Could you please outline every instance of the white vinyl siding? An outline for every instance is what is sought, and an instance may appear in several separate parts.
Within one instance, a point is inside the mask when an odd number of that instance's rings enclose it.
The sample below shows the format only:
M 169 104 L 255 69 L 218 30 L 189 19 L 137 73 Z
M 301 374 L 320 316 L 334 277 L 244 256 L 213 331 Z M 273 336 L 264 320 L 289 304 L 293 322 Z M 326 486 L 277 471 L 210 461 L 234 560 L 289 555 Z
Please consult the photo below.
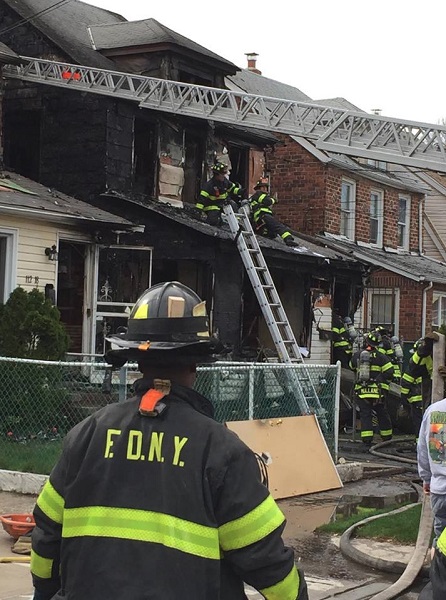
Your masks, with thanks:
M 356 186 L 354 181 L 346 180 L 342 180 L 341 189 L 340 218 L 340 234 L 352 240 L 355 240 L 355 219 L 356 197 Z
M 0 227 L 0 303 L 5 303 L 8 299 L 10 294 L 16 286 L 17 245 L 18 233 L 16 229 Z M 2 224 L 4 223 L 2 219 Z

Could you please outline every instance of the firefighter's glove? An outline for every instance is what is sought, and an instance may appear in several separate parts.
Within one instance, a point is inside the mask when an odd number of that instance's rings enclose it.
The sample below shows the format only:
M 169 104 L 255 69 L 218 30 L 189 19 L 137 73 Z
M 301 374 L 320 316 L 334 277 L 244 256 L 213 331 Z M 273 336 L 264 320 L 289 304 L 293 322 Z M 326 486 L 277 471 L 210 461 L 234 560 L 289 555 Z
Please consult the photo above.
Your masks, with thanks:
M 444 378 L 446 378 L 446 366 L 440 366 L 438 369 L 438 373 Z

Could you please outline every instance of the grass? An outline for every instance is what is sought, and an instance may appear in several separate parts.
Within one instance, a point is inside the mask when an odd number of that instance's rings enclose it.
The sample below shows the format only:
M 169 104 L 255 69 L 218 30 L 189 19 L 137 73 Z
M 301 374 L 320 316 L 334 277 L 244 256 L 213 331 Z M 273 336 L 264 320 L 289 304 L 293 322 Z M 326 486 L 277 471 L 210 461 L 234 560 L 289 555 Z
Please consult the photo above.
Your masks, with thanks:
M 381 518 L 358 528 L 355 532 L 356 537 L 369 538 L 381 541 L 389 541 L 404 544 L 415 544 L 418 533 L 421 511 L 421 504 L 400 513 Z M 341 534 L 351 526 L 356 523 L 372 516 L 388 513 L 390 511 L 401 507 L 401 505 L 382 509 L 358 508 L 358 512 L 354 515 L 321 526 L 316 530 L 329 533 Z
M 25 443 L 14 442 L 7 440 L 0 440 L 0 469 L 5 469 L 15 471 L 43 474 L 49 474 L 61 454 L 62 440 L 58 440 L 47 442 L 39 440 L 32 440 Z

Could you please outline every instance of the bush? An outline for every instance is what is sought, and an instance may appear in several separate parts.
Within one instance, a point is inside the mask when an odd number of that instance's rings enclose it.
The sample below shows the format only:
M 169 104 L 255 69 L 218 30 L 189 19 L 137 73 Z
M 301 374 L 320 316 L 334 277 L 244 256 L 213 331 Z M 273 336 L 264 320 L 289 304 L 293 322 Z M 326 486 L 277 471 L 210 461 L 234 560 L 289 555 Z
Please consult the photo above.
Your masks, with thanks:
M 28 293 L 20 287 L 15 289 L 5 304 L 0 306 L 0 356 L 44 360 L 60 360 L 68 349 L 69 339 L 63 325 L 60 321 L 60 314 L 57 308 L 45 297 L 43 293 L 35 289 Z

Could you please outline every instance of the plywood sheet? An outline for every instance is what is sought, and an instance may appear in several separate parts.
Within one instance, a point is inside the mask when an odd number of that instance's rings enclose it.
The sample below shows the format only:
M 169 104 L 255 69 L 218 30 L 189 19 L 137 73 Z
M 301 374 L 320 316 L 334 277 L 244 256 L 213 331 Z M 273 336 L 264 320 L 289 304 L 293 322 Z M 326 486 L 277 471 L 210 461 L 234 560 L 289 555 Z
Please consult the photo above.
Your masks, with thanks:
M 274 419 L 228 422 L 227 427 L 233 431 L 255 452 L 259 454 L 264 453 L 271 456 L 272 462 L 268 467 L 269 487 L 272 496 L 276 499 L 287 498 L 322 491 L 341 488 L 342 484 L 316 419 L 314 415 Z

